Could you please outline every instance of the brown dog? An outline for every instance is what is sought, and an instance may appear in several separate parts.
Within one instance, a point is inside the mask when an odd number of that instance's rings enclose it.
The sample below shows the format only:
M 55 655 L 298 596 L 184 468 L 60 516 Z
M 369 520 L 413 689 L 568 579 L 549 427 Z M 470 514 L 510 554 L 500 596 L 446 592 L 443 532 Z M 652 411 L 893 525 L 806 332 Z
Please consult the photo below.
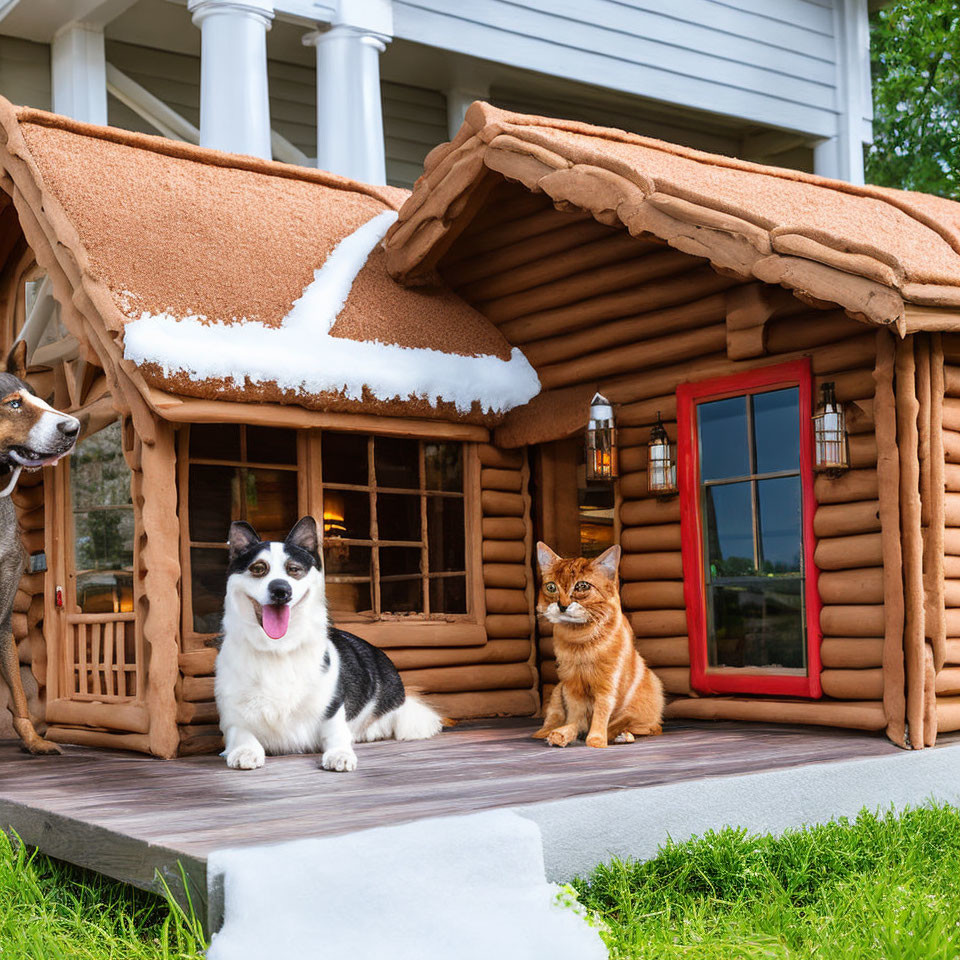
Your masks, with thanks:
M 14 724 L 26 750 L 35 754 L 60 753 L 59 746 L 38 736 L 30 717 L 20 675 L 19 661 L 11 623 L 15 596 L 24 568 L 24 551 L 20 540 L 16 511 L 10 496 L 23 469 L 34 469 L 53 464 L 73 450 L 80 431 L 80 421 L 69 415 L 55 410 L 35 395 L 25 381 L 26 344 L 20 340 L 13 348 L 7 360 L 6 372 L 0 372 L 0 669 L 12 693 Z

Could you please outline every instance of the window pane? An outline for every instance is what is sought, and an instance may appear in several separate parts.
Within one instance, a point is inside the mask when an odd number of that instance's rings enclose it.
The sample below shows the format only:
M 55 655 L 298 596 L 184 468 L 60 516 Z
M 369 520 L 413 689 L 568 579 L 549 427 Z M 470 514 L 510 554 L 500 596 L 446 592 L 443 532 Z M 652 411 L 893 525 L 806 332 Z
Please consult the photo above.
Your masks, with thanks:
M 328 609 L 334 614 L 355 613 L 373 616 L 373 606 L 371 598 L 371 582 L 354 582 L 348 583 L 328 582 L 326 586 L 326 593 Z
M 133 603 L 132 573 L 116 572 L 99 572 L 93 571 L 78 574 L 76 584 L 77 603 L 82 613 L 109 613 L 132 612 L 134 608 Z
M 705 535 L 710 578 L 746 575 L 754 572 L 754 548 L 751 500 L 751 481 L 707 487 L 705 491 Z
M 430 580 L 430 607 L 432 613 L 447 613 L 451 614 L 466 613 L 466 592 L 465 577 L 443 577 Z
M 343 538 L 348 539 L 370 539 L 370 497 L 368 493 L 359 491 L 333 490 L 325 490 L 323 518 L 325 539 Z
M 580 486 L 578 491 L 580 527 L 580 555 L 586 557 L 595 557 L 614 544 L 614 527 L 615 495 L 613 483 L 587 484 L 584 469 L 580 473 Z
M 429 568 L 431 572 L 465 570 L 465 537 L 463 500 L 459 498 L 441 497 L 429 497 L 427 501 L 428 521 Z
M 799 573 L 801 569 L 802 535 L 801 520 L 801 488 L 799 476 L 758 481 L 759 514 L 762 566 L 763 573 Z
M 283 540 L 298 519 L 298 503 L 297 476 L 294 471 L 259 469 L 247 469 L 245 484 L 246 506 L 246 520 L 256 529 L 263 540 Z M 224 530 L 220 538 L 226 539 L 228 531 Z
M 417 441 L 399 438 L 377 437 L 374 442 L 376 480 L 379 487 L 410 488 L 420 488 L 419 468 L 419 450 Z
M 421 565 L 422 553 L 420 548 L 414 547 L 380 547 L 379 552 L 379 558 L 380 574 L 382 578 L 400 575 L 418 575 L 421 571 Z
M 190 428 L 189 441 L 189 455 L 191 459 L 198 459 L 239 461 L 241 457 L 240 426 L 224 424 L 192 424 Z
M 371 548 L 366 546 L 348 545 L 334 541 L 325 541 L 323 553 L 324 567 L 327 576 L 342 575 L 370 577 L 371 573 Z
M 753 395 L 754 425 L 757 463 L 756 472 L 763 473 L 799 469 L 799 389 L 795 387 Z
M 130 482 L 130 471 L 122 452 L 120 422 L 116 421 L 79 443 L 70 460 L 71 490 L 74 510 L 113 505 L 126 505 L 131 503 Z
M 379 536 L 379 540 L 421 541 L 420 497 L 400 494 L 377 494 L 377 515 Z
M 369 481 L 368 460 L 368 439 L 365 435 L 329 432 L 323 432 L 321 440 L 322 479 L 324 483 L 339 483 L 359 485 L 367 485 Z
M 418 578 L 409 580 L 382 582 L 380 588 L 381 604 L 381 613 L 419 613 L 423 612 L 422 591 L 422 581 Z
M 216 543 L 226 543 L 231 521 L 241 518 L 239 491 L 239 469 L 232 467 L 190 465 L 188 478 L 189 490 L 189 524 L 190 538 L 194 541 Z
M 709 480 L 743 476 L 750 473 L 746 412 L 746 397 L 742 396 L 699 404 L 697 410 L 699 428 L 702 480 Z
M 425 443 L 424 448 L 426 488 L 432 490 L 459 491 L 463 489 L 461 457 L 461 445 L 457 443 Z
M 773 667 L 803 669 L 805 665 L 805 647 L 803 631 L 802 584 L 800 579 L 758 579 L 734 586 L 709 586 L 711 630 L 709 649 L 711 666 L 741 667 Z
M 109 508 L 79 512 L 74 515 L 74 533 L 75 567 L 76 571 L 97 570 L 133 570 L 134 518 L 132 508 Z
M 293 465 L 297 465 L 297 436 L 295 430 L 258 426 L 246 426 L 246 461 L 253 462 Z
M 226 549 L 191 548 L 191 556 L 193 625 L 194 630 L 199 633 L 219 633 L 221 626 L 222 608 L 225 589 L 228 560 Z

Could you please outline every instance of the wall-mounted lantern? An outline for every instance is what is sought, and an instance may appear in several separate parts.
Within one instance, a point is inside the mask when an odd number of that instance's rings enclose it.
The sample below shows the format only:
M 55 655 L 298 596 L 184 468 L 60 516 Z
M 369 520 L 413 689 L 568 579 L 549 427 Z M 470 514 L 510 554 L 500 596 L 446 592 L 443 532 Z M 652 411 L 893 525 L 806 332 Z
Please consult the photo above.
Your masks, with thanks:
M 821 387 L 820 402 L 813 418 L 815 439 L 815 471 L 825 473 L 828 477 L 836 478 L 849 468 L 848 446 L 844 406 L 835 399 L 835 382 L 824 382 Z
M 612 480 L 618 477 L 618 456 L 616 432 L 612 405 L 602 394 L 596 393 L 591 402 L 586 433 L 586 477 L 588 481 L 601 480 Z
M 672 455 L 671 445 L 659 412 L 657 422 L 652 429 L 648 445 L 647 468 L 647 484 L 648 492 L 659 497 L 668 497 L 677 493 L 676 468 Z

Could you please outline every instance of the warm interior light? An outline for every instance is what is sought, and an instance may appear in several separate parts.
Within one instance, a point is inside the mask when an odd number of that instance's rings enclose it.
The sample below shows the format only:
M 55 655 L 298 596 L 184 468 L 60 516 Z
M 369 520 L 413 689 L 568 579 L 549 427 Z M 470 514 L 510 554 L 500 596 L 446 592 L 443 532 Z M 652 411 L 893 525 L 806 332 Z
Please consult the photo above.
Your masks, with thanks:
M 660 496 L 669 496 L 677 493 L 676 474 L 676 466 L 673 461 L 670 441 L 658 410 L 657 422 L 652 429 L 648 445 L 647 470 L 647 482 L 648 492 Z
M 815 439 L 815 471 L 824 473 L 831 478 L 836 478 L 849 468 L 848 446 L 844 406 L 835 399 L 835 382 L 826 382 L 821 385 L 820 403 L 813 418 Z
M 612 405 L 602 394 L 596 393 L 591 402 L 588 423 L 585 436 L 586 456 L 586 477 L 588 481 L 599 480 L 614 480 L 618 475 L 618 463 L 616 433 Z
M 346 532 L 344 499 L 340 493 L 327 490 L 324 494 L 323 507 L 323 530 L 325 538 L 336 538 L 343 537 Z

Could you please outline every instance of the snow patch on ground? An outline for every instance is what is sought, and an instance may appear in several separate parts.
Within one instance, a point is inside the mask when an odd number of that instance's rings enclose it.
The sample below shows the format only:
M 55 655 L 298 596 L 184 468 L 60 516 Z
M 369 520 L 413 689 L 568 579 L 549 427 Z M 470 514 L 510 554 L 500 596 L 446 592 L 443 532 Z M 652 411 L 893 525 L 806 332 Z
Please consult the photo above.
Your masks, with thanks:
M 184 375 L 194 381 L 225 380 L 242 388 L 246 383 L 276 383 L 279 388 L 301 394 L 342 393 L 349 399 L 362 400 L 365 387 L 381 401 L 422 397 L 432 405 L 445 400 L 466 413 L 476 401 L 484 411 L 503 412 L 526 403 L 541 390 L 538 376 L 520 350 L 514 348 L 508 361 L 489 355 L 466 357 L 425 348 L 411 348 L 374 341 L 357 341 L 331 336 L 330 332 L 349 295 L 354 279 L 398 215 L 389 210 L 372 218 L 338 243 L 278 328 L 254 320 L 235 323 L 210 322 L 200 314 L 182 317 L 144 312 L 124 326 L 124 357 L 137 364 L 154 363 L 161 367 L 165 376 Z
M 215 851 L 208 859 L 208 877 L 223 877 L 225 922 L 209 948 L 207 960 L 260 960 L 264 958 L 378 958 L 400 960 L 605 960 L 607 953 L 599 936 L 576 911 L 556 904 L 558 887 L 545 881 L 541 836 L 536 824 L 509 811 L 492 811 L 456 817 L 432 819 L 320 839 L 309 839 L 277 845 Z

